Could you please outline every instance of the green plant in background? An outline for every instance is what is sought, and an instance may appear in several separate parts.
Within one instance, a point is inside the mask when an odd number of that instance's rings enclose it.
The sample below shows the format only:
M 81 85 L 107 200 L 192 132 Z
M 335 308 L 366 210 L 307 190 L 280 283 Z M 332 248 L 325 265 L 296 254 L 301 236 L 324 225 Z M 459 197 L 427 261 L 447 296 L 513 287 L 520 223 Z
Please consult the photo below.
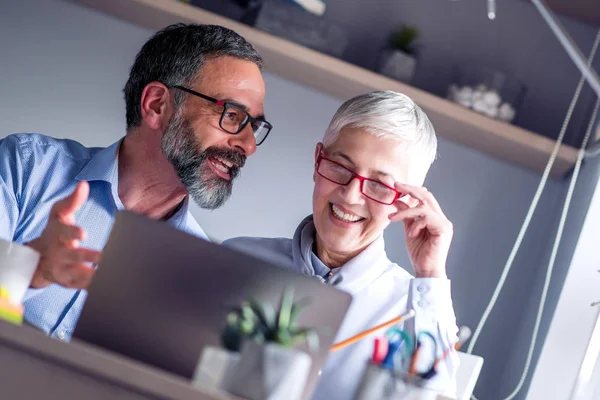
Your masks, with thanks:
M 297 326 L 297 320 L 303 308 L 307 305 L 307 301 L 293 302 L 293 289 L 286 289 L 283 294 L 280 306 L 277 312 L 269 305 L 262 306 L 253 300 L 243 302 L 240 307 L 236 308 L 228 314 L 226 326 L 222 333 L 221 338 L 224 347 L 232 351 L 240 351 L 244 340 L 253 340 L 259 343 L 273 342 L 284 347 L 291 348 L 299 344 L 306 343 L 313 352 L 318 346 L 318 336 L 315 330 L 310 328 L 301 328 Z
M 414 26 L 402 25 L 397 31 L 392 34 L 390 38 L 389 45 L 391 48 L 399 50 L 411 55 L 415 55 L 417 51 L 417 47 L 416 42 L 420 35 L 420 31 Z

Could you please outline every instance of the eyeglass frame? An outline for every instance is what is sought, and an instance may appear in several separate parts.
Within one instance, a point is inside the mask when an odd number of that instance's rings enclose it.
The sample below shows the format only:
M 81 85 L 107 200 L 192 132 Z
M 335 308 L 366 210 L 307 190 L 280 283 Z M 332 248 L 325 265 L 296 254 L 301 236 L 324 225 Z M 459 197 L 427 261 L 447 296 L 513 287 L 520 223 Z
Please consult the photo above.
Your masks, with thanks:
M 256 144 L 258 146 L 262 144 L 266 139 L 273 128 L 273 125 L 269 122 L 263 119 L 258 119 L 253 117 L 245 110 L 238 105 L 226 102 L 203 94 L 180 85 L 175 85 L 170 87 L 176 89 L 177 89 L 193 95 L 223 107 L 223 109 L 219 121 L 219 127 L 224 131 L 230 134 L 237 135 L 250 123 L 254 123 L 259 122 L 267 124 L 270 127 L 267 133 L 261 141 Z M 237 131 L 238 132 L 232 132 L 224 128 L 222 123 L 227 110 L 232 107 L 241 111 L 247 116 L 245 122 L 241 123 Z
M 328 158 L 323 155 L 320 151 L 317 160 L 316 171 L 318 175 L 329 181 L 337 184 L 342 186 L 346 186 L 350 184 L 354 179 L 358 179 L 360 184 L 360 190 L 361 194 L 371 200 L 381 204 L 387 205 L 391 205 L 395 203 L 399 198 L 404 196 L 405 194 L 396 190 L 396 189 L 378 180 L 377 180 L 363 176 L 350 169 L 342 164 Z M 344 184 L 337 182 L 325 176 L 319 172 L 320 165 L 322 160 L 325 160 L 334 164 L 346 170 L 352 174 L 351 178 Z M 377 200 L 364 193 L 363 188 L 364 181 L 371 181 L 379 184 L 389 189 L 390 189 L 396 193 L 393 200 L 388 203 Z

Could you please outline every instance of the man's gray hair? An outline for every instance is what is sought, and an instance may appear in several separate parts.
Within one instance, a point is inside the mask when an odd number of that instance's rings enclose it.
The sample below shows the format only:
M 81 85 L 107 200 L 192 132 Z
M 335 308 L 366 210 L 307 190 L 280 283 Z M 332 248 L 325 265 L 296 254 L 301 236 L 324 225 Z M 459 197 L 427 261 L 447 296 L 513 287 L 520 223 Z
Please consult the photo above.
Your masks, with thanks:
M 131 68 L 129 78 L 124 89 L 126 108 L 126 121 L 128 130 L 139 126 L 142 120 L 142 116 L 140 100 L 144 89 L 150 82 L 157 81 L 169 87 L 180 85 L 186 86 L 192 84 L 206 61 L 224 56 L 228 56 L 251 62 L 262 68 L 262 58 L 250 43 L 237 33 L 227 28 L 220 26 L 177 23 L 166 27 L 153 35 L 143 46 L 137 55 Z M 174 95 L 175 102 L 179 107 L 187 97 L 186 93 L 176 91 Z
M 337 139 L 341 131 L 344 127 L 363 129 L 377 137 L 396 140 L 406 145 L 409 150 L 417 153 L 419 158 L 428 169 L 436 158 L 437 152 L 437 140 L 435 130 L 426 113 L 406 95 L 388 90 L 386 91 L 376 91 L 360 95 L 348 100 L 338 109 L 328 127 L 323 139 L 323 143 L 326 148 Z

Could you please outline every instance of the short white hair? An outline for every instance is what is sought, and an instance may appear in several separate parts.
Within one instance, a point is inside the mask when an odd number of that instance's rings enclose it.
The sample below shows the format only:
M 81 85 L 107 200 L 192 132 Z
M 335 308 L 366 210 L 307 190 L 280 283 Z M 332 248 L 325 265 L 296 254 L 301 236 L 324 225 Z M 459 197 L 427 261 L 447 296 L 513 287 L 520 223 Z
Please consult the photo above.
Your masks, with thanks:
M 375 91 L 357 96 L 348 100 L 342 104 L 333 117 L 324 135 L 323 142 L 325 148 L 334 142 L 344 127 L 363 129 L 377 137 L 396 140 L 406 145 L 408 150 L 417 152 L 419 163 L 423 162 L 426 172 L 436 158 L 437 152 L 437 139 L 434 127 L 423 110 L 406 95 L 389 90 L 384 91 Z

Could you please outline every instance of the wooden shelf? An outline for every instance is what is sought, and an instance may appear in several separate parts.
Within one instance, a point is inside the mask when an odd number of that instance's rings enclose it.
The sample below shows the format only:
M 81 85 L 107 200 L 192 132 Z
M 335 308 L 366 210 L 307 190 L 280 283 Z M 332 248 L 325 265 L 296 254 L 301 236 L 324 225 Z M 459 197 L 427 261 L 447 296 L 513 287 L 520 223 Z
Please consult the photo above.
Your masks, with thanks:
M 136 24 L 156 30 L 176 22 L 189 22 L 221 25 L 237 31 L 254 45 L 265 59 L 265 70 L 344 100 L 367 91 L 388 89 L 404 93 L 410 97 L 427 112 L 440 136 L 486 153 L 514 164 L 539 171 L 543 171 L 554 145 L 554 141 L 524 129 L 485 117 L 445 99 L 305 47 L 263 32 L 241 23 L 174 0 L 71 0 Z M 577 151 L 572 147 L 563 145 L 552 171 L 553 178 L 561 177 L 570 170 L 576 161 Z

